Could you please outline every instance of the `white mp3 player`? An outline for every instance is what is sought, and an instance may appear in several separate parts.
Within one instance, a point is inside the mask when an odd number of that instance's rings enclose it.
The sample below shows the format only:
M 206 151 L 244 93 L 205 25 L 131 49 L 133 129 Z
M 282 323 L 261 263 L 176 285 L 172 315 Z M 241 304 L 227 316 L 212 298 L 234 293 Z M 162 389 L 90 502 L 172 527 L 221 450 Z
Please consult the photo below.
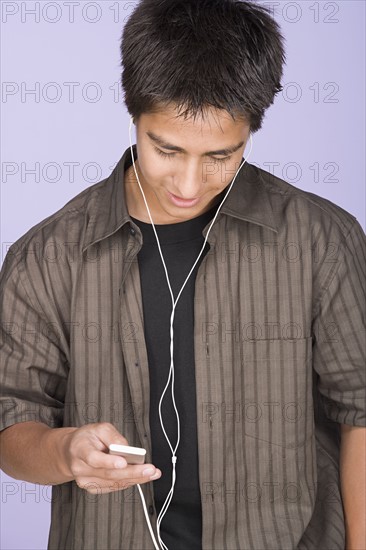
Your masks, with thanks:
M 114 455 L 118 455 L 124 457 L 128 464 L 138 465 L 140 464 L 144 464 L 145 460 L 146 450 L 142 448 L 136 447 L 117 444 L 109 444 L 109 453 Z

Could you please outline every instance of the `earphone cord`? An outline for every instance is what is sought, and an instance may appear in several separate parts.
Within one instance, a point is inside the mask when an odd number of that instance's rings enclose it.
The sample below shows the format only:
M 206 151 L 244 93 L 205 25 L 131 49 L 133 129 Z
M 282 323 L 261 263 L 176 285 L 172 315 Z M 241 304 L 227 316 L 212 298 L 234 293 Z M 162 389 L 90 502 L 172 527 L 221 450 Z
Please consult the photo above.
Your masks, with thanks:
M 180 291 L 175 302 L 166 266 L 161 249 L 158 237 L 142 187 L 139 180 L 135 165 L 131 136 L 131 132 L 133 120 L 131 116 L 129 130 L 130 147 L 134 170 L 149 216 L 156 238 L 160 255 L 162 260 L 172 300 L 172 311 L 170 323 L 170 331 L 171 343 L 170 347 L 171 359 L 169 375 L 167 382 L 159 402 L 159 413 L 160 421 L 164 434 L 172 453 L 172 485 L 157 520 L 157 532 L 159 541 L 164 550 L 168 550 L 167 546 L 165 545 L 160 536 L 160 524 L 169 506 L 173 496 L 176 477 L 176 464 L 177 458 L 176 453 L 180 440 L 180 423 L 179 416 L 174 397 L 174 372 L 173 351 L 174 347 L 173 330 L 174 315 L 176 306 L 180 296 L 190 276 L 203 252 L 211 229 L 215 221 L 221 207 L 230 191 L 241 168 L 245 164 L 251 153 L 253 142 L 251 132 L 250 139 L 251 144 L 249 153 L 238 169 L 227 192 L 224 197 L 211 223 L 207 232 L 203 246 Z M 177 442 L 174 451 L 166 433 L 161 413 L 161 407 L 162 401 L 170 381 L 172 377 L 171 395 L 177 419 L 178 433 Z M 141 486 L 137 484 L 144 510 L 145 516 L 154 545 L 157 550 L 161 550 L 158 545 L 155 538 L 148 514 L 144 497 Z

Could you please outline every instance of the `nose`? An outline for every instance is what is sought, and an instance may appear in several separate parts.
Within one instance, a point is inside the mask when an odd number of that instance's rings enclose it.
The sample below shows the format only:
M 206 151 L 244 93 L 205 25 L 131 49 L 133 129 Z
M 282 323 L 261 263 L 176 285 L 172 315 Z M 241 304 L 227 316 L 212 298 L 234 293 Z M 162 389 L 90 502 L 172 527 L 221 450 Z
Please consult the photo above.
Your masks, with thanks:
M 202 193 L 203 178 L 202 173 L 202 165 L 198 162 L 192 161 L 194 162 L 188 162 L 182 172 L 180 173 L 178 178 L 175 178 L 175 191 L 173 190 L 172 192 L 179 197 L 185 200 L 191 200 L 199 197 Z

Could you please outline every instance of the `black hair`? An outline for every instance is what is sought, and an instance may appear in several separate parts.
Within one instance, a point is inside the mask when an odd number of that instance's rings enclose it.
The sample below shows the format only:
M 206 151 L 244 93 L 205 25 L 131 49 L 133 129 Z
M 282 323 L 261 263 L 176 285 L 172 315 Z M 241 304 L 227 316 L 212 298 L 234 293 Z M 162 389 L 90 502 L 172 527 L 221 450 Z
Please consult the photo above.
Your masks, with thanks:
M 170 106 L 176 107 L 180 116 L 195 118 L 199 112 L 203 119 L 206 108 L 224 109 L 235 119 L 245 120 L 253 133 L 261 128 L 265 111 L 274 101 L 275 95 L 282 90 L 281 81 L 285 59 L 284 40 L 277 22 L 271 17 L 269 8 L 248 0 L 140 0 L 125 25 L 122 34 L 120 47 L 122 72 L 121 82 L 127 109 L 136 122 L 141 114 L 159 112 Z

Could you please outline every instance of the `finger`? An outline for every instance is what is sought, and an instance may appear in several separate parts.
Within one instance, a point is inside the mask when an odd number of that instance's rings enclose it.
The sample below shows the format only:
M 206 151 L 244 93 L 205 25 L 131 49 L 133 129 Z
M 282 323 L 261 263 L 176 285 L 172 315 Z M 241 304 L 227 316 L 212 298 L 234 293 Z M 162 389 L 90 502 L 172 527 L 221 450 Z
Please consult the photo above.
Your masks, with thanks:
M 102 469 L 106 470 L 126 468 L 128 464 L 126 459 L 121 456 L 112 455 L 106 452 L 94 449 L 89 451 L 86 457 L 84 457 L 84 462 L 92 469 Z
M 90 482 L 83 484 L 78 484 L 79 488 L 84 490 L 91 494 L 97 494 L 95 495 L 103 494 L 125 490 L 137 484 L 133 482 L 114 482 L 107 485 L 102 485 L 98 483 L 94 482 Z M 141 481 L 141 484 L 149 482 L 149 480 Z
M 109 446 L 111 443 L 125 445 L 129 446 L 128 440 L 116 429 L 114 425 L 108 422 L 103 422 L 95 424 L 95 433 L 98 438 L 102 441 L 108 451 Z
M 125 458 L 107 454 L 99 451 L 93 450 L 88 454 L 83 471 L 79 471 L 80 476 L 86 477 L 89 476 L 115 480 L 120 478 L 125 479 L 129 477 L 134 478 L 139 478 L 154 475 L 157 470 L 154 465 L 149 463 L 141 465 L 132 465 L 128 464 Z
M 89 448 L 93 448 L 101 451 L 108 452 L 109 445 L 113 443 L 129 446 L 129 442 L 111 423 L 105 422 L 95 423 L 84 425 L 77 430 L 76 434 L 79 440 L 82 435 L 85 439 L 83 442 L 83 446 L 87 445 Z
M 148 464 L 143 466 L 136 466 L 128 465 L 125 469 L 105 470 L 93 470 L 91 475 L 87 475 L 83 474 L 78 477 L 80 478 L 92 478 L 97 480 L 100 482 L 111 482 L 118 481 L 125 482 L 130 480 L 135 483 L 141 480 L 146 481 L 155 480 L 161 477 L 162 471 L 150 464 Z
M 136 480 L 144 480 L 158 479 L 162 474 L 160 470 L 151 464 L 146 464 L 142 466 L 138 465 L 129 465 L 125 468 L 121 469 L 109 470 L 104 470 L 104 479 L 114 481 L 123 480 L 121 481 L 130 480 L 136 483 Z M 97 477 L 99 477 L 100 473 L 94 474 Z
M 79 479 L 75 481 L 79 488 L 85 490 L 89 493 L 94 494 L 103 494 L 127 489 L 132 486 L 139 484 L 139 485 L 153 481 L 153 479 L 146 477 L 141 478 L 131 479 L 112 481 L 108 481 L 102 480 L 98 478 L 93 478 Z M 157 480 L 161 475 L 160 471 L 153 477 Z

